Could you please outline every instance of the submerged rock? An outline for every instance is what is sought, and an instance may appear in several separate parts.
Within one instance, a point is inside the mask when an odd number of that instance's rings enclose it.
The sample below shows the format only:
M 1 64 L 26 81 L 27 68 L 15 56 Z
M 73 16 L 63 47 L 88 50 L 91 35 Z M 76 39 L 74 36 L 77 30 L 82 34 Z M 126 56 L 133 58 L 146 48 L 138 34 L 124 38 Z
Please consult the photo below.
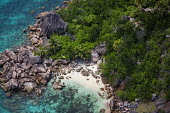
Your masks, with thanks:
M 105 109 L 101 109 L 100 112 L 101 113 L 105 113 Z

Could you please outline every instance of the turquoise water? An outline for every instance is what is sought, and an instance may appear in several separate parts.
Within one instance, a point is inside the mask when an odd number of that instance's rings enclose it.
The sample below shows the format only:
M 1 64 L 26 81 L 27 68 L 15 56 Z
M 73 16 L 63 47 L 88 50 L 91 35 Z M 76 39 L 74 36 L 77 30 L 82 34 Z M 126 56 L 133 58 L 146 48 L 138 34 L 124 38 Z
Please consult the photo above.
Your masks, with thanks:
M 70 83 L 62 91 L 54 90 L 51 88 L 50 83 L 47 88 L 44 92 L 42 96 L 38 97 L 30 95 L 28 96 L 17 94 L 11 97 L 7 97 L 6 98 L 5 93 L 1 88 L 0 91 L 0 113 L 99 113 L 100 109 L 104 108 L 103 101 L 98 95 L 99 94 L 95 93 L 89 89 L 87 89 L 76 83 Z M 27 28 L 28 25 L 33 24 L 35 20 L 34 19 L 36 15 L 37 14 L 41 12 L 49 10 L 53 10 L 56 6 L 61 5 L 64 0 L 0 0 L 0 52 L 4 51 L 6 49 L 23 44 L 24 43 L 26 39 L 26 35 L 22 33 L 23 29 Z M 41 7 L 45 7 L 44 9 Z
M 53 10 L 56 6 L 61 5 L 64 0 L 0 0 L 0 52 L 1 52 L 6 49 L 17 45 L 21 45 L 25 40 L 25 35 L 22 33 L 23 29 L 27 28 L 28 25 L 33 24 L 34 20 L 34 18 L 38 13 L 49 10 Z M 45 7 L 44 9 L 41 7 Z
M 11 97 L 7 98 L 6 98 L 2 96 L 0 97 L 2 100 L 0 103 L 0 104 L 2 108 L 0 110 L 1 113 L 99 113 L 100 109 L 104 108 L 103 100 L 94 92 L 89 89 L 85 88 L 80 85 L 76 83 L 71 83 L 71 82 L 62 90 L 53 90 L 51 87 L 50 82 L 42 96 L 39 97 L 35 96 L 26 96 L 17 94 Z

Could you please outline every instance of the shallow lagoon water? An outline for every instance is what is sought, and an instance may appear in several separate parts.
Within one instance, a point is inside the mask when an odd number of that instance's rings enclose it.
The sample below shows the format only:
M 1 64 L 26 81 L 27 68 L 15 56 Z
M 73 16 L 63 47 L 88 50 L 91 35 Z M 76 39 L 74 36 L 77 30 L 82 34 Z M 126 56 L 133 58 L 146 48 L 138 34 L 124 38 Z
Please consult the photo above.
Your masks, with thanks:
M 103 103 L 103 99 L 99 97 L 99 95 L 91 90 L 83 87 L 77 83 L 70 82 L 67 85 L 63 90 L 53 90 L 51 87 L 50 82 L 49 84 L 44 92 L 40 97 L 34 96 L 25 96 L 18 94 L 15 95 L 11 97 L 6 98 L 1 96 L 1 99 L 4 100 L 0 102 L 2 108 L 0 109 L 1 113 L 99 113 L 100 109 L 105 108 Z
M 99 113 L 100 109 L 104 108 L 103 101 L 99 96 L 98 94 L 87 88 L 85 88 L 77 83 L 72 83 L 71 81 L 69 85 L 61 91 L 57 90 L 53 90 L 50 85 L 50 82 L 45 91 L 44 92 L 42 96 L 38 97 L 26 96 L 18 94 L 15 94 L 15 95 L 11 97 L 7 97 L 6 98 L 5 93 L 1 88 L 0 91 L 0 113 Z M 42 12 L 44 11 L 53 10 L 56 6 L 61 5 L 64 0 L 0 0 L 0 52 L 2 52 L 6 49 L 8 49 L 14 47 L 14 46 L 18 46 L 24 43 L 26 39 L 26 35 L 23 34 L 23 29 L 27 28 L 27 26 L 34 23 L 34 19 L 37 14 Z M 44 9 L 41 7 L 45 7 Z

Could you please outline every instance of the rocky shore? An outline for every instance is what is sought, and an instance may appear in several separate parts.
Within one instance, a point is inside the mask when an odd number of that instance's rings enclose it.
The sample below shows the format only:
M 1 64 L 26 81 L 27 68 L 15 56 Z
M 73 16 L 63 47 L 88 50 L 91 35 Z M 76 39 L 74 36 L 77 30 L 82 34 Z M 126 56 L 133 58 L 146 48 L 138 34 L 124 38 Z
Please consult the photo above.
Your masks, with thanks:
M 29 37 L 32 44 L 31 46 L 26 45 L 22 46 L 15 50 L 14 51 L 10 50 L 5 50 L 4 53 L 0 53 L 0 65 L 3 69 L 3 70 L 0 74 L 0 87 L 6 91 L 7 91 L 7 95 L 10 97 L 11 93 L 20 91 L 25 92 L 32 92 L 33 90 L 37 91 L 37 95 L 41 94 L 41 86 L 45 86 L 50 79 L 52 67 L 53 66 L 64 63 L 64 60 L 60 61 L 58 61 L 52 62 L 55 60 L 50 59 L 42 58 L 39 56 L 34 55 L 34 51 L 35 51 L 37 46 L 42 45 L 46 46 L 44 45 L 48 44 L 47 38 L 54 33 L 61 34 L 62 34 L 66 31 L 67 23 L 62 20 L 58 14 L 51 11 L 49 12 L 44 12 L 37 16 L 37 20 L 33 27 L 31 24 L 28 28 L 29 32 Z
M 72 72 L 76 63 L 75 61 L 69 62 L 70 61 L 64 59 L 58 60 L 50 59 L 46 58 L 42 58 L 39 56 L 34 55 L 34 51 L 38 49 L 36 48 L 40 45 L 46 46 L 48 43 L 48 39 L 51 35 L 55 33 L 60 35 L 65 33 L 66 31 L 67 23 L 62 20 L 58 14 L 52 11 L 48 12 L 44 12 L 40 14 L 36 17 L 36 21 L 34 25 L 30 25 L 27 30 L 26 28 L 23 32 L 29 31 L 28 36 L 31 42 L 31 45 L 24 45 L 12 51 L 13 50 L 5 50 L 4 53 L 0 53 L 0 67 L 2 68 L 2 72 L 0 72 L 0 87 L 6 91 L 6 95 L 9 96 L 17 92 L 23 92 L 28 93 L 35 92 L 37 96 L 41 95 L 44 86 L 48 83 L 51 78 L 55 79 L 52 83 L 53 85 L 53 89 L 61 89 L 66 86 L 65 85 L 61 83 L 61 79 L 65 78 L 61 75 L 65 75 Z M 106 44 L 105 43 L 98 45 L 93 51 L 92 49 L 92 54 L 91 56 L 92 62 L 98 64 L 98 68 L 99 68 L 99 64 L 102 62 L 101 57 L 106 51 Z M 100 82 L 99 81 L 99 77 L 101 79 L 99 75 L 97 77 L 98 72 L 95 73 L 90 70 L 85 69 L 82 67 L 79 68 L 74 71 L 79 72 L 84 76 L 89 76 L 90 74 L 96 79 L 96 83 Z M 110 93 L 108 90 L 107 92 L 110 96 L 112 91 L 110 89 Z M 90 65 L 89 61 L 86 65 Z M 103 99 L 102 94 L 99 94 Z M 71 79 L 68 77 L 66 77 L 66 79 Z M 104 91 L 104 88 L 100 90 Z M 64 66 L 65 68 L 62 67 Z M 62 70 L 65 69 L 67 70 Z M 105 97 L 108 98 L 110 97 Z
M 52 34 L 57 34 L 61 35 L 66 33 L 67 23 L 63 21 L 63 20 L 56 12 L 51 11 L 49 12 L 44 12 L 40 14 L 36 17 L 36 21 L 34 25 L 30 25 L 28 28 L 29 33 L 28 36 L 31 42 L 30 46 L 27 45 L 19 47 L 19 48 L 13 51 L 11 50 L 5 50 L 4 53 L 0 53 L 0 66 L 3 70 L 0 73 L 0 87 L 6 91 L 6 95 L 9 96 L 16 92 L 27 92 L 25 93 L 35 92 L 37 96 L 41 95 L 44 87 L 48 83 L 51 78 L 53 78 L 52 84 L 53 89 L 57 90 L 61 90 L 66 85 L 61 82 L 64 79 L 70 79 L 73 77 L 68 75 L 69 73 L 78 72 L 87 77 L 92 76 L 95 80 L 94 84 L 100 83 L 105 84 L 100 88 L 101 92 L 98 94 L 103 98 L 108 99 L 107 106 L 109 106 L 109 110 L 102 109 L 100 112 L 103 113 L 108 112 L 133 113 L 137 112 L 133 110 L 141 103 L 140 99 L 136 99 L 133 104 L 127 101 L 121 101 L 115 94 L 115 90 L 123 90 L 126 84 L 130 78 L 126 77 L 125 81 L 118 80 L 113 84 L 109 84 L 108 79 L 100 74 L 100 64 L 105 63 L 105 59 L 102 59 L 102 55 L 106 54 L 106 45 L 104 42 L 95 47 L 91 52 L 91 61 L 85 61 L 84 63 L 85 67 L 78 66 L 80 59 L 78 60 L 71 61 L 64 59 L 60 59 L 58 60 L 54 59 L 42 58 L 39 56 L 34 55 L 34 51 L 38 49 L 36 48 L 40 45 L 46 46 L 49 43 L 48 40 Z M 153 101 L 155 101 L 159 107 L 165 107 L 170 104 L 160 99 L 162 98 L 157 98 Z M 87 67 L 89 67 L 97 64 L 97 70 L 95 71 Z M 88 78 L 85 80 L 87 81 L 90 79 Z M 168 104 L 165 106 L 163 105 Z
M 88 77 L 90 76 L 95 79 L 94 83 L 92 82 L 90 87 L 96 84 L 104 84 L 100 88 L 100 92 L 98 92 L 99 96 L 108 100 L 106 104 L 108 107 L 108 109 L 103 109 L 99 112 L 103 113 L 107 113 L 116 111 L 121 112 L 130 112 L 132 108 L 128 102 L 122 102 L 114 93 L 116 88 L 120 85 L 120 81 L 115 84 L 114 86 L 110 85 L 107 78 L 102 76 L 100 72 L 100 64 L 105 62 L 105 59 L 102 59 L 102 55 L 106 54 L 106 44 L 102 43 L 95 47 L 91 52 L 91 61 L 85 61 L 84 63 L 85 67 L 79 66 L 79 59 L 73 61 L 69 61 L 64 59 L 57 60 L 45 58 L 42 58 L 39 56 L 34 55 L 34 52 L 40 44 L 41 45 L 45 46 L 49 43 L 48 40 L 51 35 L 55 33 L 60 35 L 66 32 L 67 23 L 63 21 L 57 13 L 51 11 L 49 12 L 44 12 L 40 14 L 36 17 L 36 21 L 34 25 L 30 25 L 28 28 L 29 33 L 28 36 L 31 42 L 31 46 L 22 46 L 14 51 L 10 50 L 5 50 L 4 53 L 0 53 L 0 67 L 4 68 L 0 75 L 0 87 L 6 91 L 6 95 L 9 96 L 16 92 L 24 92 L 29 93 L 34 91 L 37 96 L 41 95 L 44 86 L 48 83 L 50 79 L 53 79 L 52 86 L 54 90 L 61 90 L 65 85 L 61 81 L 65 79 L 70 79 L 74 76 L 64 76 L 70 74 L 68 73 L 77 72 L 82 74 L 80 75 Z M 87 67 L 96 65 L 96 71 Z M 86 81 L 90 81 L 91 78 L 87 78 Z M 77 77 L 79 79 L 83 79 L 78 77 Z

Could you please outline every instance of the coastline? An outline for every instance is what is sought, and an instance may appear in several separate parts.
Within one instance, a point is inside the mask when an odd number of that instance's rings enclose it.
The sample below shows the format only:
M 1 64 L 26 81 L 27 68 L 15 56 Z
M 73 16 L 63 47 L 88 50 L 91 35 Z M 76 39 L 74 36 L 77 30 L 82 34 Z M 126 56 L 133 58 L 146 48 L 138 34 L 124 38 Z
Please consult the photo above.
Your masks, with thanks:
M 67 69 L 69 68 L 64 68 L 62 69 L 66 71 L 66 74 L 64 74 L 59 75 L 64 77 L 64 79 L 61 79 L 61 83 L 64 83 L 66 86 L 72 83 L 77 83 L 84 87 L 85 88 L 86 88 L 97 94 L 101 99 L 100 100 L 101 104 L 102 104 L 106 107 L 102 109 L 105 109 L 105 113 L 110 113 L 109 98 L 106 97 L 108 97 L 107 90 L 105 90 L 106 86 L 106 84 L 103 84 L 101 78 L 100 73 L 98 71 L 97 66 L 98 68 L 97 64 L 93 63 L 91 63 L 91 64 L 87 66 L 86 63 L 78 63 L 76 67 L 72 68 L 72 71 L 68 73 L 68 71 L 71 71 Z M 89 75 L 88 76 L 84 76 L 80 73 L 82 72 L 77 72 L 81 67 L 83 71 L 84 69 L 88 71 L 89 73 Z M 92 76 L 92 73 L 97 73 L 96 77 Z
M 67 64 L 71 63 L 64 59 L 62 60 L 56 61 L 52 59 L 43 59 L 40 57 L 33 54 L 34 50 L 38 49 L 36 47 L 43 44 L 47 44 L 47 36 L 44 41 L 42 39 L 44 35 L 40 34 L 42 33 L 42 29 L 38 27 L 37 23 L 33 25 L 35 26 L 29 26 L 29 37 L 32 44 L 28 46 L 24 45 L 19 47 L 15 50 L 5 50 L 4 53 L 0 53 L 0 66 L 3 67 L 3 71 L 0 74 L 0 80 L 1 88 L 5 90 L 6 92 L 6 96 L 10 96 L 14 94 L 15 94 L 15 90 L 28 93 L 35 92 L 37 96 L 41 95 L 43 90 L 43 87 L 47 85 L 48 81 L 50 81 L 50 76 L 54 76 L 50 74 L 59 69 L 55 67 L 58 65 L 69 65 Z M 73 76 L 76 75 L 80 75 L 80 72 L 76 72 L 73 74 L 69 74 L 67 75 L 72 77 L 69 81 L 78 83 L 82 85 L 82 86 L 92 90 L 94 93 L 98 93 L 101 97 L 102 98 L 107 98 L 107 94 L 106 94 L 102 97 L 103 90 L 102 92 L 101 89 L 104 90 L 105 85 L 101 82 L 101 78 L 100 75 L 97 81 L 95 80 L 98 78 L 94 78 L 94 77 L 90 75 L 89 77 L 81 76 Z M 106 113 L 110 113 L 106 99 L 103 99 L 103 104 L 107 104 L 105 111 L 106 109 Z M 96 64 L 92 66 L 90 66 L 92 71 L 97 71 L 97 66 Z M 90 70 L 90 68 L 88 69 L 86 65 L 82 66 L 88 70 Z M 45 12 L 47 15 L 53 13 L 51 12 Z M 63 82 L 68 83 L 67 79 L 64 79 Z M 9 74 L 9 78 L 4 75 Z M 65 28 L 63 29 L 64 31 L 62 32 L 65 32 Z M 79 67 L 79 66 L 75 68 L 75 69 Z M 65 24 L 64 25 L 66 28 Z M 95 83 L 98 82 L 97 84 Z

